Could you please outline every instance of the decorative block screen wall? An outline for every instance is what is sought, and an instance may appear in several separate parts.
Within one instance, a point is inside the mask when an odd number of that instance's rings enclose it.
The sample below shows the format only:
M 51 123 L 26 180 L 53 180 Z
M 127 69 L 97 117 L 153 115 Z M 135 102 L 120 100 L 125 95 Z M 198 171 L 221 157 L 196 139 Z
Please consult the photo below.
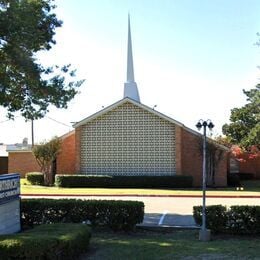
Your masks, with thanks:
M 81 146 L 81 173 L 104 175 L 172 175 L 176 174 L 175 159 L 175 125 L 129 102 L 125 103 L 87 123 L 82 127 Z

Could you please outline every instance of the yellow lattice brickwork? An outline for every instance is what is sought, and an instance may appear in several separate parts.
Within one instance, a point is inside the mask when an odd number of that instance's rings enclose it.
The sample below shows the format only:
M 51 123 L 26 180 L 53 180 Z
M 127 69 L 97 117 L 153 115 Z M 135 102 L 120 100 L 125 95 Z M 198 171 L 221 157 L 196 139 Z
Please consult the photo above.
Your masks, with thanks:
M 175 128 L 174 124 L 164 119 L 129 102 L 125 103 L 87 123 L 82 127 L 81 152 L 81 173 L 104 175 L 172 175 L 176 174 L 175 159 Z

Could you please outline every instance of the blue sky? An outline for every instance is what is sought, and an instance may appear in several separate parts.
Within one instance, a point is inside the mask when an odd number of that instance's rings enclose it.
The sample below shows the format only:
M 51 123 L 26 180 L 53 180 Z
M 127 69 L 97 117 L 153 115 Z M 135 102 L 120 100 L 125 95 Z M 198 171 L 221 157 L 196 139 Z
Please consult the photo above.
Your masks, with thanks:
M 38 55 L 40 60 L 48 65 L 70 63 L 78 70 L 78 78 L 87 79 L 80 89 L 81 93 L 70 103 L 67 110 L 59 110 L 52 108 L 45 119 L 35 121 L 35 138 L 37 142 L 55 135 L 60 135 L 72 129 L 70 122 L 78 121 L 107 106 L 123 98 L 123 86 L 126 76 L 127 15 L 130 11 L 132 33 L 135 77 L 139 90 L 141 102 L 151 107 L 157 105 L 156 109 L 194 129 L 194 126 L 200 118 L 206 119 L 210 118 L 216 126 L 213 134 L 220 134 L 222 125 L 229 121 L 230 111 L 233 107 L 242 106 L 246 101 L 241 89 L 251 89 L 259 82 L 260 48 L 254 45 L 258 38 L 256 34 L 260 29 L 260 2 L 256 0 L 140 0 L 79 0 L 75 1 L 67 0 L 56 0 L 57 7 L 55 11 L 58 17 L 64 22 L 63 27 L 57 30 L 56 39 L 57 43 L 50 52 Z M 8 143 L 20 142 L 24 136 L 30 138 L 30 125 L 18 116 L 15 121 L 1 123 L 1 142 Z M 1 110 L 0 122 L 5 121 L 4 110 Z M 49 118 L 57 120 L 65 125 L 57 123 Z

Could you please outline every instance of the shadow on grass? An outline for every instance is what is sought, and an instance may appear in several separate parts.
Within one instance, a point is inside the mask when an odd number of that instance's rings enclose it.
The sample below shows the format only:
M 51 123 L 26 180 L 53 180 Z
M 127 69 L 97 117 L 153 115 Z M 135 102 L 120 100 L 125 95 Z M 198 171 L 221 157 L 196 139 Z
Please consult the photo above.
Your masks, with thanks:
M 198 241 L 198 230 L 175 230 L 171 232 L 160 232 L 140 230 L 136 232 L 128 234 L 122 233 L 111 233 L 104 231 L 98 231 L 94 230 L 88 254 L 82 257 L 81 260 L 86 259 L 138 259 L 213 259 L 259 259 L 260 253 L 259 243 L 260 241 L 260 237 L 251 238 L 251 237 L 230 237 L 225 238 L 225 236 L 217 237 L 213 237 L 213 241 L 205 242 Z

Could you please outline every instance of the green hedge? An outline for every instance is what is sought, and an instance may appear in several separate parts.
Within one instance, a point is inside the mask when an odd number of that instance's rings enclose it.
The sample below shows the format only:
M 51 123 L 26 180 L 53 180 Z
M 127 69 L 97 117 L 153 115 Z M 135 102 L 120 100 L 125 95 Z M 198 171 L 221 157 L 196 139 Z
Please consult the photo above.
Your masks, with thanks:
M 213 206 L 206 206 L 206 224 L 207 228 L 212 230 L 213 232 L 218 233 L 245 234 L 260 234 L 260 206 L 231 206 L 229 209 L 221 205 L 215 205 Z M 193 214 L 195 221 L 200 226 L 202 222 L 202 206 L 194 206 L 193 209 Z
M 82 175 L 55 175 L 55 184 L 59 187 L 65 187 L 74 188 L 78 187 L 105 188 L 187 188 L 192 187 L 193 180 L 191 176 L 116 176 L 94 175 L 86 175 L 80 174 Z
M 11 259 L 47 259 L 51 260 L 56 259 L 78 259 L 78 256 L 87 250 L 91 235 L 90 229 L 87 225 L 81 224 L 53 224 L 49 225 L 42 225 L 21 233 L 9 235 L 0 235 L 0 259 L 10 260 Z
M 235 187 L 240 187 L 241 185 L 240 178 L 238 174 L 236 173 L 229 173 L 227 176 L 227 182 L 228 186 Z
M 44 177 L 43 173 L 39 172 L 29 172 L 28 174 L 27 172 L 25 176 L 28 182 L 33 185 L 44 185 Z
M 240 180 L 253 180 L 255 177 L 254 173 L 238 173 L 238 177 L 239 175 Z
M 231 206 L 229 211 L 228 212 L 228 220 L 229 218 L 228 227 L 232 233 L 245 234 L 260 234 L 260 206 Z
M 211 206 L 207 206 L 206 209 L 206 227 L 210 229 L 215 233 L 222 232 L 226 229 L 227 221 L 227 216 L 226 211 L 227 213 L 227 209 L 225 206 L 219 205 L 213 205 Z M 202 225 L 202 206 L 194 206 L 193 209 L 193 216 L 195 221 L 197 225 Z
M 88 220 L 93 226 L 106 226 L 116 231 L 121 230 L 129 231 L 134 229 L 137 224 L 143 222 L 144 212 L 144 203 L 136 201 L 102 200 L 88 200 L 66 199 L 61 199 L 57 200 L 53 199 L 21 199 L 21 212 L 22 226 L 24 227 L 36 225 L 44 223 L 55 223 L 64 222 L 81 223 Z

